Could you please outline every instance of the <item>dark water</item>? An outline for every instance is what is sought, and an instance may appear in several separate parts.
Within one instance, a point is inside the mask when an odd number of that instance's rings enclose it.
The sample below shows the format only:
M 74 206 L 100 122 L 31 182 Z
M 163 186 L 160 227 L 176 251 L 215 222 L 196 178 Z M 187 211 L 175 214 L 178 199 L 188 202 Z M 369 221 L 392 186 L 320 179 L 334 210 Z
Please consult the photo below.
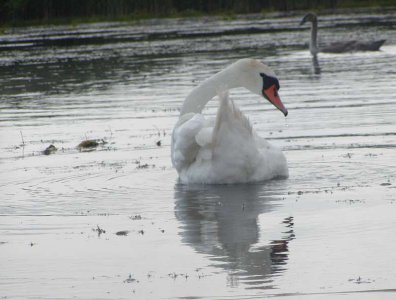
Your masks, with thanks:
M 176 299 L 249 299 L 269 296 L 313 299 L 343 296 L 354 299 L 393 299 L 396 276 L 393 263 L 396 259 L 396 189 L 396 58 L 395 11 L 384 14 L 339 14 L 320 18 L 319 40 L 322 44 L 345 39 L 387 39 L 380 52 L 319 55 L 320 73 L 316 72 L 307 48 L 309 28 L 297 26 L 302 16 L 263 19 L 257 16 L 241 17 L 234 20 L 202 19 L 145 21 L 137 24 L 115 23 L 46 28 L 19 28 L 0 36 L 0 194 L 0 297 L 39 299 Z M 288 159 L 290 178 L 251 185 L 219 186 L 185 186 L 177 183 L 177 175 L 170 162 L 170 136 L 184 98 L 195 85 L 243 56 L 260 58 L 275 70 L 280 80 L 280 94 L 290 114 L 286 119 L 268 104 L 243 90 L 235 90 L 230 95 L 248 116 L 259 134 L 283 149 Z M 93 151 L 79 151 L 76 146 L 85 139 L 100 139 L 100 145 Z M 204 113 L 214 115 L 218 103 L 211 101 Z M 51 143 L 59 149 L 51 156 L 42 153 Z

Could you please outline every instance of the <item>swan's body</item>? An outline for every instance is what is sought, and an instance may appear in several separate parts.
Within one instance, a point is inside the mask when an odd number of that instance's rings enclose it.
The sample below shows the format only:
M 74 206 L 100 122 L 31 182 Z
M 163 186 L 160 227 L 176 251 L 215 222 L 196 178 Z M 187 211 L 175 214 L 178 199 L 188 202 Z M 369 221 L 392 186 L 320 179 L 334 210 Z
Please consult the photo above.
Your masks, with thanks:
M 288 177 L 288 171 L 286 159 L 281 151 L 256 134 L 247 118 L 235 105 L 226 92 L 219 93 L 220 105 L 215 118 L 205 119 L 201 112 L 203 108 L 221 89 L 242 86 L 257 94 L 265 93 L 279 85 L 274 73 L 267 66 L 256 60 L 244 59 L 238 61 L 205 81 L 193 90 L 187 97 L 183 105 L 180 117 L 174 129 L 172 137 L 172 161 L 179 174 L 180 181 L 184 183 L 207 183 L 211 184 L 232 183 L 243 183 L 267 180 L 277 177 Z M 287 115 L 287 111 L 281 103 L 276 91 L 271 90 L 279 100 L 273 100 L 273 95 L 269 95 L 269 100 Z
M 309 48 L 312 55 L 316 55 L 318 52 L 331 53 L 342 53 L 360 51 L 379 51 L 380 47 L 384 44 L 385 40 L 379 40 L 375 41 L 365 42 L 354 40 L 336 42 L 329 45 L 325 47 L 318 48 L 317 43 L 317 36 L 318 24 L 317 17 L 314 13 L 309 13 L 305 15 L 300 24 L 301 26 L 306 22 L 311 22 L 311 39 L 309 44 Z

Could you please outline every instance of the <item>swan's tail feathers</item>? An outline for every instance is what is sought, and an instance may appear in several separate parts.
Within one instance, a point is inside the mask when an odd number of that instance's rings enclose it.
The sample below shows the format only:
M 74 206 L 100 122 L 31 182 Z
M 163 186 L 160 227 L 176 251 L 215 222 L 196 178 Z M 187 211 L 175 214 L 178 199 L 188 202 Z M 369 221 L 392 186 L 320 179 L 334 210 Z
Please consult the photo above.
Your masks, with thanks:
M 372 51 L 378 51 L 383 44 L 384 44 L 386 40 L 384 39 L 382 40 L 375 41 L 370 45 L 369 50 Z
M 224 131 L 233 132 L 234 134 L 238 133 L 237 137 L 243 135 L 241 136 L 251 137 L 253 134 L 253 130 L 249 120 L 240 110 L 229 97 L 228 91 L 226 91 L 219 94 L 220 106 L 218 110 L 216 118 L 216 122 L 213 134 L 213 142 L 215 145 L 218 140 L 219 135 L 224 135 Z

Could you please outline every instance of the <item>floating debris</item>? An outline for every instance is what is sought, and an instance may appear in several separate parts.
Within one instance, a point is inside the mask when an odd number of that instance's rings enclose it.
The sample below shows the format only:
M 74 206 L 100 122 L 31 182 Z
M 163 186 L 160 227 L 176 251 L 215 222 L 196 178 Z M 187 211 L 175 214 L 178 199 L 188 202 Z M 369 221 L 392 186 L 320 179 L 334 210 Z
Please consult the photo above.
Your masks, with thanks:
M 142 219 L 141 215 L 137 215 L 129 217 L 131 220 L 141 220 Z
M 120 231 L 116 232 L 116 235 L 121 236 L 127 236 L 129 232 L 128 230 L 122 230 L 124 231 Z
M 389 186 L 392 184 L 389 182 L 384 182 L 386 183 L 382 183 L 379 185 L 384 186 Z
M 346 158 L 350 158 L 348 159 L 352 158 L 353 153 L 348 153 L 350 152 L 346 153 L 345 155 L 342 155 L 342 157 Z
M 347 280 L 350 282 L 357 283 L 355 284 L 371 283 L 375 281 L 375 280 L 368 279 L 364 279 L 359 276 L 359 277 L 355 279 L 354 278 Z
M 82 142 L 76 147 L 81 148 L 94 148 L 98 146 L 100 144 L 95 140 L 86 140 Z
M 147 164 L 140 164 L 139 162 L 139 166 L 138 164 L 137 169 L 145 169 L 149 167 L 150 166 L 146 163 Z
M 142 235 L 144 235 L 144 231 L 143 230 L 139 230 L 138 233 Z
M 358 203 L 365 203 L 365 200 L 353 199 L 347 199 L 345 200 L 337 200 L 334 202 L 339 203 L 355 204 Z
M 95 229 L 96 228 L 92 229 L 92 230 L 97 232 L 99 237 L 101 236 L 99 235 L 106 233 L 106 231 L 105 230 L 101 228 L 97 225 L 97 228 Z
M 156 144 L 159 148 L 161 145 L 161 140 L 160 140 L 156 142 Z
M 80 151 L 88 150 L 91 151 L 93 150 L 100 145 L 104 145 L 108 143 L 105 140 L 101 139 L 99 140 L 95 139 L 91 139 L 89 140 L 85 140 L 80 143 L 77 147 Z
M 55 146 L 51 144 L 51 145 L 46 148 L 43 152 L 44 155 L 48 155 L 53 154 L 58 150 Z
M 378 154 L 368 153 L 369 154 L 365 154 L 365 156 L 374 157 L 378 156 Z
M 127 283 L 131 283 L 136 282 L 138 283 L 139 281 L 137 279 L 133 278 L 131 274 L 129 274 L 129 277 L 122 282 Z

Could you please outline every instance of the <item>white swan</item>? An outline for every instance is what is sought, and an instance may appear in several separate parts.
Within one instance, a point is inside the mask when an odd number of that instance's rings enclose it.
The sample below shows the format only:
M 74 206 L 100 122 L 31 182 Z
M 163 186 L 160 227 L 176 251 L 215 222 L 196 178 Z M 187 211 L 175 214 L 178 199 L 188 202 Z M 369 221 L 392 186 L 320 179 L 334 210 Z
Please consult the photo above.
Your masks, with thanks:
M 311 39 L 309 45 L 310 52 L 314 56 L 318 54 L 318 52 L 331 53 L 342 53 L 360 51 L 379 51 L 380 47 L 383 45 L 386 40 L 381 40 L 366 42 L 354 40 L 344 41 L 335 42 L 325 47 L 318 48 L 317 43 L 317 37 L 318 23 L 317 16 L 313 13 L 307 13 L 303 18 L 299 25 L 303 25 L 307 22 L 311 22 Z
M 287 112 L 278 95 L 279 83 L 273 71 L 267 66 L 257 60 L 251 59 L 241 59 L 203 82 L 191 91 L 185 100 L 182 107 L 180 117 L 173 131 L 171 152 L 172 162 L 179 174 L 179 178 L 182 183 L 206 183 L 210 184 L 243 183 L 267 180 L 277 177 L 288 177 L 288 171 L 286 159 L 281 151 L 256 134 L 247 118 L 235 105 L 229 98 L 227 92 L 220 93 L 220 104 L 216 118 L 205 119 L 202 114 L 202 108 L 223 88 L 229 88 L 244 87 L 253 93 L 263 96 L 287 116 Z

